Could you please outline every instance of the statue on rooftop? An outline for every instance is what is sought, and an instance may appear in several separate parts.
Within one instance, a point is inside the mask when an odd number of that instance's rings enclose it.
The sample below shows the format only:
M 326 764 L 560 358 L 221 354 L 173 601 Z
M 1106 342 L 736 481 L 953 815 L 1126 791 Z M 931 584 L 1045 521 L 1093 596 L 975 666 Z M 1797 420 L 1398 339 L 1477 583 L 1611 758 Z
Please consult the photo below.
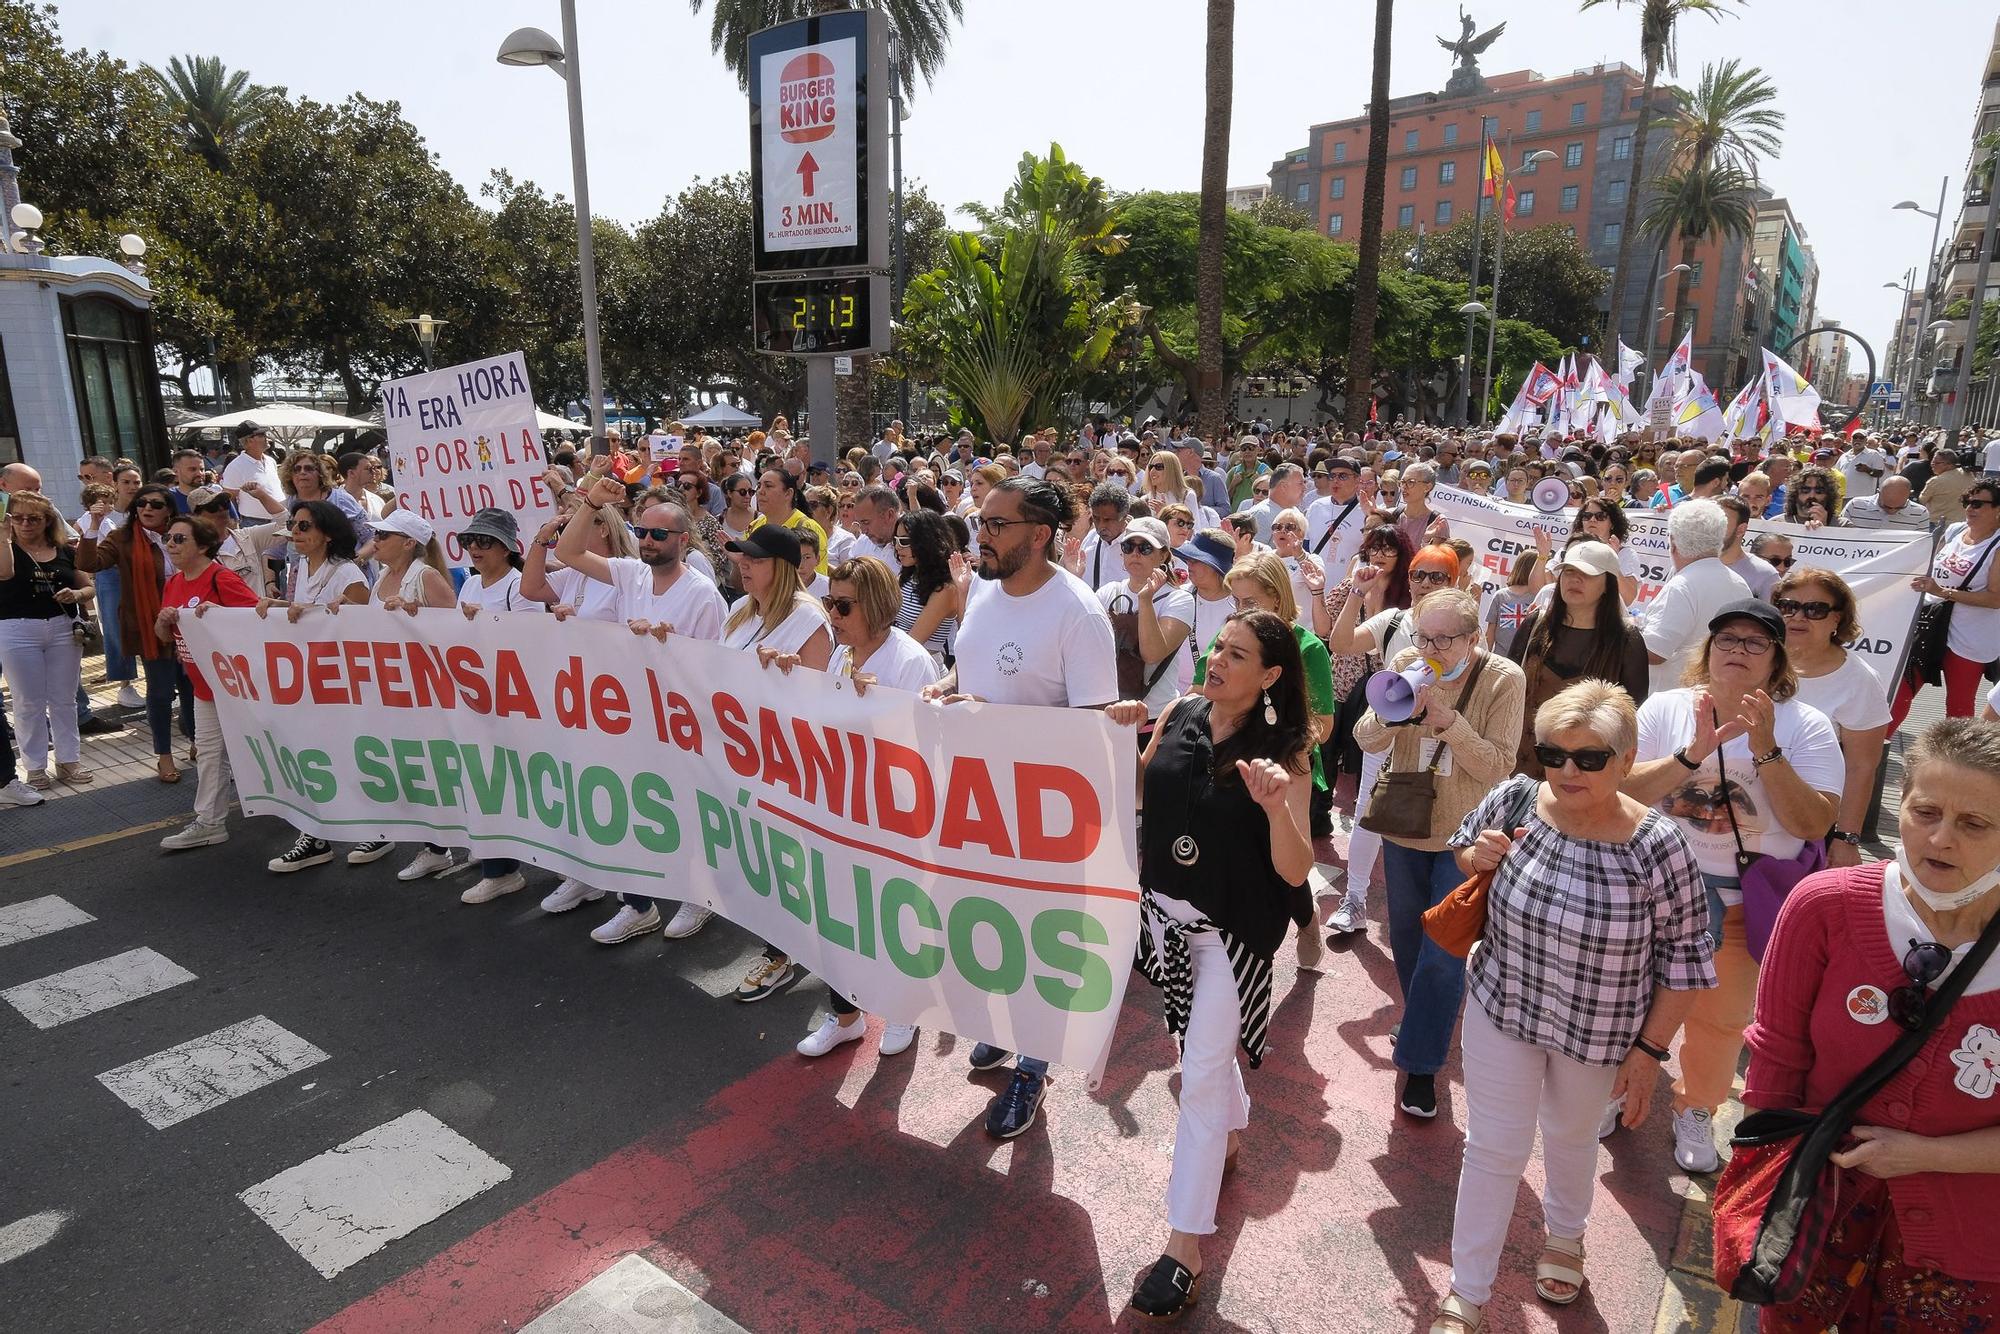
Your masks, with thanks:
M 1456 41 L 1441 36 L 1437 39 L 1443 48 L 1458 58 L 1445 90 L 1445 96 L 1475 95 L 1487 91 L 1487 86 L 1480 74 L 1476 59 L 1505 31 L 1505 21 L 1483 33 L 1477 33 L 1477 24 L 1460 6 L 1459 13 L 1462 30 Z

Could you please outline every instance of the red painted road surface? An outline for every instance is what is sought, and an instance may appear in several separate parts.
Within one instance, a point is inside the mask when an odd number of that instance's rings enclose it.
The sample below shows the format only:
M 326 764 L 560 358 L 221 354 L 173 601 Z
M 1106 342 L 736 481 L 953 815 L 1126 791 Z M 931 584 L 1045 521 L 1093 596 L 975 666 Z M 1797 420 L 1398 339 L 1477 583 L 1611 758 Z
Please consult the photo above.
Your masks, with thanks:
M 1174 1122 L 1175 1054 L 1153 991 L 1135 975 L 1104 1086 L 1091 1095 L 1079 1074 L 1059 1069 L 1041 1121 L 1011 1146 L 988 1141 L 978 1120 L 1005 1072 L 970 1073 L 967 1041 L 926 1032 L 908 1055 L 881 1060 L 871 1036 L 814 1062 L 790 1052 L 800 1034 L 769 1032 L 773 1061 L 710 1099 L 696 1117 L 660 1128 L 485 1228 L 319 1326 L 321 1334 L 516 1330 L 622 1258 L 637 1251 L 754 1334 L 799 1330 L 958 1331 L 1153 1327 L 1124 1308 L 1135 1275 L 1160 1253 Z M 1357 948 L 1331 954 L 1326 975 L 1297 975 L 1281 953 L 1270 1051 L 1261 1069 L 1245 1072 L 1254 1108 L 1239 1164 L 1222 1190 L 1219 1233 L 1207 1243 L 1200 1307 L 1179 1325 L 1190 1330 L 1360 1331 L 1425 1329 L 1445 1288 L 1463 1115 L 1455 1065 L 1433 1124 L 1396 1114 L 1388 1040 L 1395 980 L 1379 928 Z M 1603 1153 L 1584 1299 L 1560 1314 L 1534 1298 L 1530 1277 L 1541 1241 L 1537 1161 L 1521 1197 L 1488 1330 L 1650 1331 L 1686 1184 L 1671 1164 L 1663 1098 L 1639 1133 L 1621 1132 Z

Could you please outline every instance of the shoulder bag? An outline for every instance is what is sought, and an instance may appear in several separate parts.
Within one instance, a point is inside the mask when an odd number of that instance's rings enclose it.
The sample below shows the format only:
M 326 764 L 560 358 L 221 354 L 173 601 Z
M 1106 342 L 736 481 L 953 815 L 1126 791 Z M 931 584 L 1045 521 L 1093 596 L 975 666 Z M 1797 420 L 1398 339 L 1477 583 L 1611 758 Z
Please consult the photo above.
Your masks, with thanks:
M 1113 630 L 1120 699 L 1143 701 L 1173 663 L 1177 655 L 1171 653 L 1149 672 L 1139 642 L 1137 599 L 1127 588 L 1122 588 L 1109 599 L 1107 614 Z M 1116 609 L 1121 600 L 1131 609 L 1122 611 Z
M 1496 869 L 1476 872 L 1420 916 L 1424 934 L 1446 952 L 1458 958 L 1467 958 L 1472 947 L 1483 938 L 1488 914 L 1488 898 L 1491 885 L 1497 874 Z M 1541 781 L 1531 779 L 1521 785 L 1526 790 L 1506 812 L 1499 827 L 1511 835 L 1533 815 Z
M 1761 1110 L 1744 1117 L 1731 1140 L 1732 1154 L 1712 1197 L 1715 1282 L 1737 1300 L 1763 1306 L 1795 1300 L 1805 1289 L 1830 1231 L 1843 1215 L 1842 1186 L 1844 1171 L 1831 1163 L 1830 1155 L 1841 1147 L 1859 1111 L 1921 1050 L 2000 942 L 2000 916 L 1996 916 L 1927 1003 L 1918 1028 L 1906 1032 L 1816 1114 L 1794 1109 Z
M 1785 900 L 1803 878 L 1826 867 L 1823 839 L 1806 839 L 1796 857 L 1780 858 L 1761 853 L 1749 853 L 1744 846 L 1728 789 L 1728 782 L 1722 748 L 1718 747 L 1716 756 L 1721 777 L 1719 795 L 1727 812 L 1736 849 L 1736 863 L 1744 913 L 1746 950 L 1754 960 L 1760 963 Z
M 1359 822 L 1363 829 L 1381 836 L 1412 840 L 1426 840 L 1432 836 L 1432 820 L 1436 796 L 1438 770 L 1447 747 L 1440 736 L 1428 764 L 1417 770 L 1395 771 L 1386 764 L 1378 776 L 1365 813 Z M 1470 701 L 1487 658 L 1486 654 L 1480 653 L 1473 661 L 1459 698 L 1462 703 Z
M 1950 623 L 1955 603 L 1939 597 L 1922 600 L 1915 617 L 1905 667 L 1905 680 L 1913 686 L 1940 684 L 1948 645 Z M 1973 567 L 1957 587 L 1960 592 L 1969 589 L 2000 539 L 1989 538 Z

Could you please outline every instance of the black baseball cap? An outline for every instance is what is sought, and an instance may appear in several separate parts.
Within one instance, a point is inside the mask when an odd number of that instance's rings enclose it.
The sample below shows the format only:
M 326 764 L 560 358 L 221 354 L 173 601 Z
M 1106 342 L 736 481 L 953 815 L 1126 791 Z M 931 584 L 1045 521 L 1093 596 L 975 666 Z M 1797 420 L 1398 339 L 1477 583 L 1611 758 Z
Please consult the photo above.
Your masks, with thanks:
M 1732 621 L 1747 619 L 1756 622 L 1778 640 L 1782 641 L 1786 633 L 1784 620 L 1771 604 L 1755 598 L 1733 600 L 1720 608 L 1707 626 L 1712 635 Z
M 267 435 L 266 428 L 252 420 L 247 420 L 238 424 L 234 429 L 233 433 L 234 439 L 240 441 L 253 436 Z
M 740 540 L 725 543 L 726 550 L 755 557 L 772 558 L 783 560 L 794 566 L 800 565 L 802 558 L 802 547 L 799 539 L 792 530 L 783 526 L 765 523 L 748 533 Z

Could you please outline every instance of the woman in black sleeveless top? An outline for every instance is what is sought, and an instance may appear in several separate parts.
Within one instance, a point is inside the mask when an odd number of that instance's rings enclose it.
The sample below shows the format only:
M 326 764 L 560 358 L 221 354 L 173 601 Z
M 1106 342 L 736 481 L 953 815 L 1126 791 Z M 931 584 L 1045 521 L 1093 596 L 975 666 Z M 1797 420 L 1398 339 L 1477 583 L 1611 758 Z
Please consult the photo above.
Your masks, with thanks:
M 1170 1242 L 1131 1298 L 1134 1307 L 1150 1317 L 1176 1316 L 1197 1298 L 1201 1237 L 1216 1230 L 1215 1209 L 1225 1167 L 1250 1110 L 1235 1052 L 1239 1041 L 1254 1068 L 1262 1060 L 1269 1015 L 1271 961 L 1291 922 L 1310 924 L 1310 726 L 1300 653 L 1290 625 L 1268 611 L 1248 610 L 1230 616 L 1215 641 L 1202 690 L 1168 705 L 1142 758 L 1146 816 L 1141 860 L 1142 910 L 1137 967 L 1165 992 L 1166 1021 L 1181 1043 L 1182 1082 L 1174 1161 L 1167 1196 Z

